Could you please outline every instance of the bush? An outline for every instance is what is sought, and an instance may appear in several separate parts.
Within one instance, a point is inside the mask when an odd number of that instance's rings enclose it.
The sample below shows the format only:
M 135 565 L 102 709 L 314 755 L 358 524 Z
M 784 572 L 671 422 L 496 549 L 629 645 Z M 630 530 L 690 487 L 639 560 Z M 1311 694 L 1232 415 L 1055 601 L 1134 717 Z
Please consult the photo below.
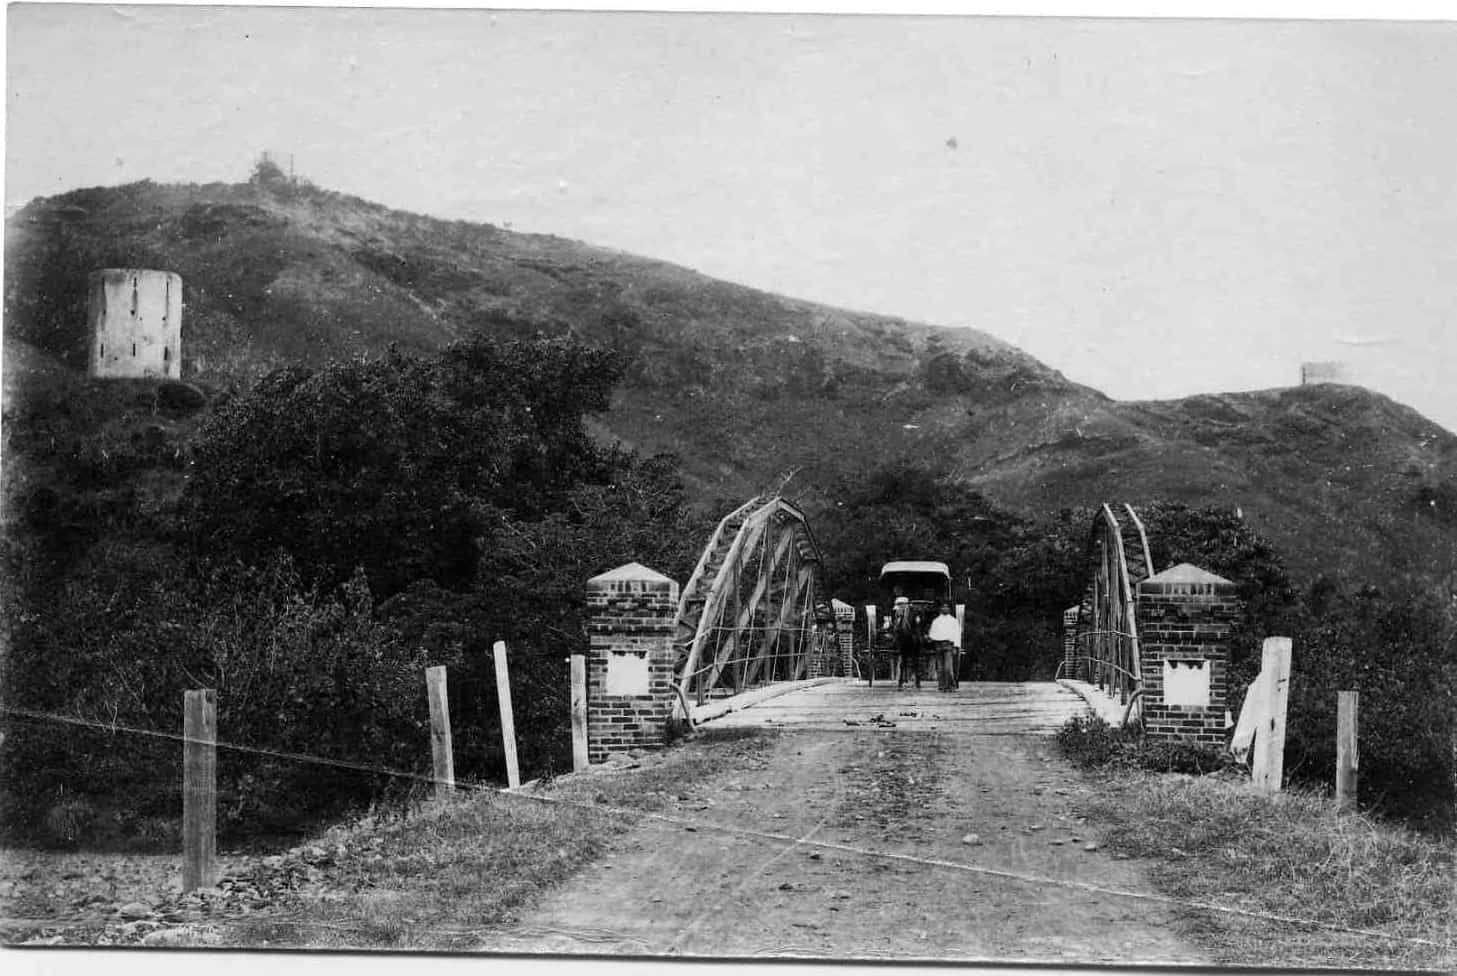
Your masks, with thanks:
M 1064 755 L 1080 767 L 1089 768 L 1105 766 L 1128 755 L 1128 748 L 1132 742 L 1130 734 L 1124 730 L 1115 728 L 1097 715 L 1073 717 L 1057 732 L 1057 741 Z
M 429 754 L 419 649 L 394 644 L 372 618 L 372 602 L 360 576 L 333 597 L 301 586 L 286 556 L 257 569 L 236 566 L 208 572 L 165 551 L 116 546 L 94 555 L 84 573 L 74 575 L 46 610 L 20 626 L 7 665 L 7 701 L 22 708 L 91 720 L 96 727 L 44 724 L 32 719 L 10 719 L 0 755 L 7 829 L 48 842 L 72 841 L 91 821 L 108 822 L 101 812 L 131 819 L 176 815 L 180 809 L 180 775 L 176 743 L 123 730 L 135 728 L 173 734 L 181 728 L 181 694 L 186 688 L 217 688 L 219 738 L 232 745 L 274 753 L 296 753 L 384 768 L 423 769 Z M 223 750 L 219 757 L 219 828 L 228 837 L 276 822 L 278 811 L 296 811 L 284 821 L 326 814 L 376 794 L 382 784 L 377 776 L 247 751 Z M 96 817 L 77 815 L 89 807 Z
M 1360 693 L 1358 745 L 1360 759 L 1359 798 L 1363 805 L 1427 828 L 1452 824 L 1457 732 L 1457 633 L 1452 610 L 1437 597 L 1416 592 L 1388 594 L 1369 588 L 1344 599 L 1328 600 L 1326 613 L 1294 633 L 1285 767 L 1293 779 L 1330 786 L 1334 780 L 1337 692 L 1350 689 Z
M 1200 775 L 1217 772 L 1232 765 L 1232 757 L 1224 750 L 1220 748 L 1181 742 L 1153 742 L 1145 739 L 1139 745 L 1136 756 L 1139 767 L 1152 771 Z
M 1099 716 L 1080 716 L 1069 720 L 1057 734 L 1057 741 L 1064 755 L 1082 768 L 1095 768 L 1118 765 L 1143 768 L 1155 772 L 1202 774 L 1216 772 L 1230 765 L 1230 757 L 1220 749 L 1183 742 L 1151 741 L 1132 728 L 1121 729 L 1111 726 Z
M 430 580 L 447 589 L 462 590 L 476 582 L 479 559 L 507 520 L 536 520 L 566 509 L 572 492 L 585 483 L 610 484 L 613 465 L 587 434 L 584 416 L 606 409 L 620 368 L 614 356 L 569 338 L 503 342 L 480 338 L 451 345 L 437 356 L 418 358 L 401 355 L 333 364 L 318 371 L 290 369 L 273 372 L 247 394 L 218 409 L 206 424 L 194 454 L 197 467 L 184 495 L 183 522 L 196 548 L 256 564 L 278 547 L 291 553 L 305 581 L 332 588 L 362 565 L 375 594 L 386 600 L 418 580 Z

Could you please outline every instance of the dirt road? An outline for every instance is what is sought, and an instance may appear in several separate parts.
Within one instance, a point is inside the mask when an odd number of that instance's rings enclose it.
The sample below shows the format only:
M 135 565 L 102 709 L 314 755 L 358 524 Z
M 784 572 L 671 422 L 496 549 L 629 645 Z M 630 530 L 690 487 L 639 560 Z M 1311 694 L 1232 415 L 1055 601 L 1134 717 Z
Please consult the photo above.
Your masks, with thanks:
M 1076 817 L 1080 779 L 1060 758 L 1047 733 L 1082 706 L 1056 685 L 966 685 L 956 694 L 832 683 L 725 716 L 714 724 L 764 727 L 776 738 L 767 759 L 727 771 L 678 799 L 678 823 L 647 819 L 617 840 L 613 853 L 480 945 L 486 951 L 1106 963 L 1199 963 L 1207 960 L 1175 935 L 1172 912 L 1159 902 L 1091 891 L 1078 885 L 1151 894 L 1136 863 L 1109 857 Z

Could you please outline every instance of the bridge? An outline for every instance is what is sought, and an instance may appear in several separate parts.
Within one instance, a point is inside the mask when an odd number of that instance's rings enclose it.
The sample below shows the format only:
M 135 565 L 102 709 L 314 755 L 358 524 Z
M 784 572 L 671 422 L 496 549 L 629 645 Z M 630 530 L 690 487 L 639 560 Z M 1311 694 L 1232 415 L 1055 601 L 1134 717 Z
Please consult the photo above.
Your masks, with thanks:
M 1063 659 L 1047 681 L 1018 684 L 964 683 L 957 692 L 905 691 L 885 683 L 873 688 L 859 676 L 875 626 L 875 607 L 857 612 L 827 594 L 822 553 L 801 510 L 778 494 L 753 498 L 721 518 L 685 586 L 634 563 L 588 582 L 591 643 L 585 720 L 589 761 L 599 762 L 616 751 L 657 747 L 674 723 L 922 731 L 975 727 L 982 732 L 1049 735 L 1074 715 L 1096 712 L 1113 723 L 1141 722 L 1148 736 L 1212 746 L 1224 739 L 1228 641 L 1237 604 L 1233 583 L 1186 564 L 1155 573 L 1147 530 L 1132 506 L 1103 504 L 1088 527 L 1086 585 L 1081 601 L 1064 613 Z
M 755 498 L 722 518 L 685 586 L 635 563 L 588 582 L 590 633 L 586 728 L 592 762 L 660 746 L 674 724 L 768 733 L 701 744 L 724 763 L 710 783 L 659 791 L 664 806 L 613 841 L 613 855 L 600 867 L 561 889 L 488 943 L 492 951 L 961 960 L 1018 959 L 1071 963 L 1210 963 L 1180 936 L 1175 915 L 1131 862 L 1106 854 L 1082 807 L 1090 787 L 1075 776 L 1051 738 L 1069 719 L 1099 707 L 1116 721 L 1142 721 L 1149 735 L 1194 740 L 1223 729 L 1223 657 L 1233 601 L 1231 584 L 1189 566 L 1154 574 L 1146 532 L 1132 508 L 1104 506 L 1088 526 L 1087 581 L 1081 602 L 1063 613 L 1063 657 L 1045 681 L 963 682 L 954 691 L 867 680 L 858 671 L 875 619 L 826 593 L 822 556 L 800 509 L 780 497 Z

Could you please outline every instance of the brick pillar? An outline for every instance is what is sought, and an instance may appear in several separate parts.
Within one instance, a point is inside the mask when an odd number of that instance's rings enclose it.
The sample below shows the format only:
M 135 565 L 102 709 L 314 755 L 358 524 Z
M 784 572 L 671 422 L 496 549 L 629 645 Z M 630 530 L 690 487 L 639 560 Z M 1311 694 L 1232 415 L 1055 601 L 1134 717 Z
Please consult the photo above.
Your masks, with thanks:
M 853 651 L 854 637 L 854 607 L 838 600 L 831 600 L 836 623 L 836 633 L 839 649 L 839 675 L 848 677 L 854 675 Z
M 812 626 L 810 638 L 811 642 L 811 648 L 806 670 L 806 678 L 813 679 L 821 677 L 825 675 L 828 662 L 828 652 L 831 636 L 826 623 L 816 621 Z
M 1064 677 L 1077 679 L 1082 677 L 1082 662 L 1077 659 L 1078 653 L 1076 637 L 1076 628 L 1080 607 L 1074 606 L 1064 611 L 1063 617 L 1064 639 L 1064 659 L 1065 663 L 1062 672 Z
M 590 579 L 586 585 L 589 645 L 587 661 L 589 762 L 603 762 L 609 755 L 637 748 L 661 748 L 673 702 L 674 628 L 679 591 L 677 582 L 635 562 Z
M 1140 585 L 1137 606 L 1145 731 L 1152 738 L 1216 746 L 1224 743 L 1230 633 L 1240 605 L 1232 582 L 1188 564 L 1181 564 L 1144 580 Z

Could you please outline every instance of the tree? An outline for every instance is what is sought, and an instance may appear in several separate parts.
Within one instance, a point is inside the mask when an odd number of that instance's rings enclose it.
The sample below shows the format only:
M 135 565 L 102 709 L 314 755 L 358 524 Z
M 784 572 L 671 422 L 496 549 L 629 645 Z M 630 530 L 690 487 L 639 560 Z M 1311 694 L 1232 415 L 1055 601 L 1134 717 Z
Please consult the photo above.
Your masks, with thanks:
M 819 523 L 818 534 L 826 552 L 834 554 L 832 591 L 856 604 L 876 597 L 879 568 L 894 558 L 923 558 L 945 561 L 952 569 L 954 588 L 966 605 L 971 666 L 977 679 L 1010 680 L 1049 677 L 1061 656 L 1061 611 L 1080 595 L 1085 523 L 1074 526 L 1061 519 L 1030 521 L 998 508 L 978 491 L 951 479 L 946 473 L 913 461 L 889 464 L 871 473 L 862 483 L 842 486 L 834 513 Z
M 463 589 L 476 578 L 482 546 L 499 533 L 502 519 L 537 519 L 559 508 L 578 485 L 606 480 L 612 463 L 587 435 L 583 417 L 606 408 L 620 367 L 614 355 L 565 337 L 499 342 L 478 338 L 452 345 L 435 358 L 415 358 L 396 354 L 335 364 L 316 371 L 297 369 L 276 371 L 210 419 L 195 450 L 196 467 L 183 501 L 184 524 L 197 550 L 257 564 L 276 548 L 290 552 L 305 580 L 332 588 L 362 565 L 375 595 L 384 600 L 417 580 L 428 579 L 447 589 Z
M 1457 779 L 1457 758 L 1452 748 L 1457 728 L 1457 626 L 1450 604 L 1433 594 L 1415 591 L 1386 592 L 1370 586 L 1330 600 L 1323 615 L 1293 633 L 1295 666 L 1291 678 L 1286 766 L 1294 777 L 1330 784 L 1334 776 L 1337 692 L 1347 689 L 1360 692 L 1359 740 L 1361 801 L 1422 826 L 1451 826 L 1453 789 Z
M 1244 691 L 1260 670 L 1262 641 L 1268 636 L 1293 634 L 1303 623 L 1306 614 L 1280 554 L 1270 542 L 1250 528 L 1234 510 L 1211 507 L 1193 508 L 1178 503 L 1155 503 L 1138 509 L 1148 534 L 1154 566 L 1165 569 L 1186 562 L 1235 582 L 1241 608 L 1231 635 L 1228 682 L 1230 708 L 1237 713 L 1243 703 Z

